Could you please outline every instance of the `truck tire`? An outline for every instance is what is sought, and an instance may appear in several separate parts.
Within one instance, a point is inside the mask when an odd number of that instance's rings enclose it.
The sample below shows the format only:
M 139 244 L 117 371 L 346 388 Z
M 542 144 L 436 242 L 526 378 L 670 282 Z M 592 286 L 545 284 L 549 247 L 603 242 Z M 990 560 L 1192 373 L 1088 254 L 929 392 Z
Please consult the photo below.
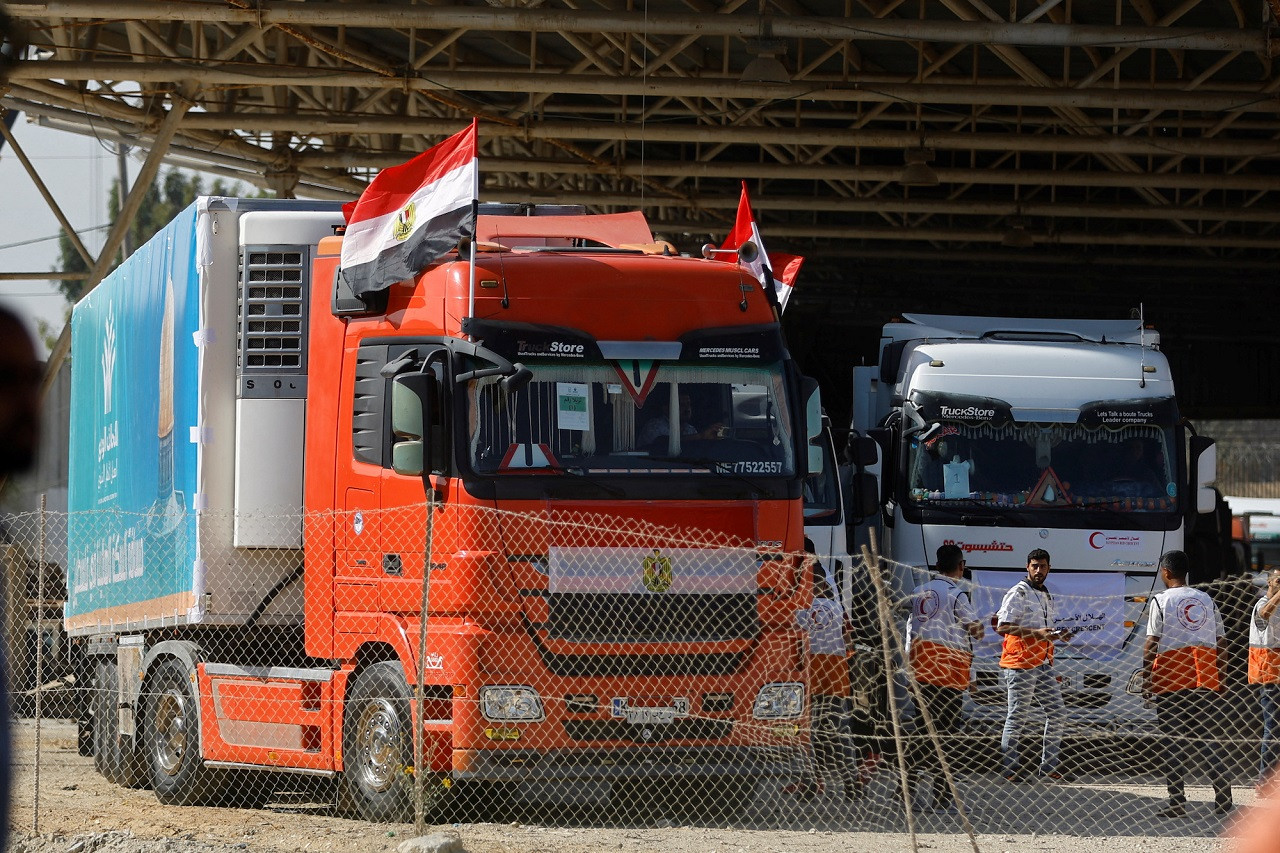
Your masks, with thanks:
M 126 787 L 137 787 L 142 778 L 135 752 L 122 743 L 119 730 L 118 703 L 118 668 L 114 661 L 104 660 L 98 662 L 94 668 L 93 684 L 90 705 L 92 710 L 91 735 L 95 770 L 108 781 Z
M 142 751 L 151 783 L 158 799 L 164 804 L 187 805 L 215 803 L 223 799 L 222 779 L 205 768 L 200 754 L 199 733 L 199 715 L 196 693 L 188 671 L 178 660 L 168 659 L 158 663 L 144 690 Z
M 413 737 L 411 725 L 411 694 L 399 662 L 381 662 L 368 667 L 359 674 L 346 700 L 343 718 L 343 761 L 341 802 L 342 808 L 373 822 L 404 822 L 412 817 L 413 783 Z

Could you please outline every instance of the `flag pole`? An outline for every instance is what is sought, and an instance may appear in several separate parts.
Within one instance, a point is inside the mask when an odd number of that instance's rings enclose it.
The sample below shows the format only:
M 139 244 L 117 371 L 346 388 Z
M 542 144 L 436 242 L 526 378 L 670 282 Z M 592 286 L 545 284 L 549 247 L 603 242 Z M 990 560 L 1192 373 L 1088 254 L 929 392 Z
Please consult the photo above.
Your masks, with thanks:
M 766 255 L 762 267 L 762 272 L 764 277 L 763 288 L 765 292 L 767 301 L 773 310 L 776 320 L 780 322 L 782 313 L 782 307 L 777 295 L 777 288 L 776 283 L 773 277 L 772 270 Z
M 470 265 L 469 282 L 468 317 L 474 317 L 475 292 L 476 284 L 477 237 L 478 213 L 478 199 L 472 199 L 472 236 L 470 242 L 470 255 L 469 259 Z
M 477 163 L 472 172 L 473 181 L 472 218 L 472 237 L 470 243 L 470 266 L 469 283 L 468 318 L 474 317 L 474 308 L 476 281 L 476 268 L 478 233 L 479 181 L 478 156 L 478 120 L 473 117 L 472 124 L 472 133 L 476 151 Z

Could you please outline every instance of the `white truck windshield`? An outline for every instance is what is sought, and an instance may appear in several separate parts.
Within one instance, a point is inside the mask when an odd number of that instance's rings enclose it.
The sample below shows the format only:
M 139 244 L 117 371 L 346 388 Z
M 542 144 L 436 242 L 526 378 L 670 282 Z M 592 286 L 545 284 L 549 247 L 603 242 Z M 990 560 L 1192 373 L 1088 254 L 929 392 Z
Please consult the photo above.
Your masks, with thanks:
M 1173 429 L 1150 424 L 1088 427 L 1077 424 L 1033 423 L 978 424 L 942 420 L 930 435 L 910 441 L 905 462 L 909 500 L 921 506 L 960 500 L 1007 507 L 1052 508 L 1072 505 L 1135 512 L 1168 512 L 1177 509 L 1178 493 Z

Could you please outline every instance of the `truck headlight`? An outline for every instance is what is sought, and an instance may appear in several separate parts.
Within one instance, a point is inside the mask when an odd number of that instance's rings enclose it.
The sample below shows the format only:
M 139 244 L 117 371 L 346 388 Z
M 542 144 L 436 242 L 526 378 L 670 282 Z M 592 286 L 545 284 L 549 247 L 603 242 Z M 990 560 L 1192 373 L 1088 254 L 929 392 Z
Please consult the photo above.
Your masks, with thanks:
M 485 686 L 480 689 L 479 694 L 481 712 L 485 719 L 496 722 L 511 721 L 539 721 L 544 719 L 543 705 L 538 694 L 531 686 Z
M 802 715 L 804 706 L 804 685 L 800 683 L 776 683 L 763 685 L 754 702 L 753 717 L 757 719 L 786 719 L 797 718 Z

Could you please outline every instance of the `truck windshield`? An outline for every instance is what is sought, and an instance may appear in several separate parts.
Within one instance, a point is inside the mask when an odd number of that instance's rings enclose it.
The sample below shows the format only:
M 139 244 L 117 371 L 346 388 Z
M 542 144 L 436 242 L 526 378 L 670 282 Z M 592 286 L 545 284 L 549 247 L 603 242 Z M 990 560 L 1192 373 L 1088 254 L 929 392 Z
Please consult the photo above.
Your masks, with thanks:
M 1174 430 L 1152 424 L 1088 427 L 1076 424 L 1036 423 L 978 424 L 943 420 L 924 440 L 910 439 L 905 462 L 909 501 L 919 506 L 944 505 L 952 501 L 1003 507 L 1035 508 L 1096 507 L 1129 512 L 1169 512 L 1177 508 L 1178 496 Z
M 532 365 L 533 381 L 512 394 L 503 391 L 496 376 L 470 381 L 466 390 L 469 462 L 478 473 L 517 475 L 561 473 L 620 475 L 691 474 L 701 476 L 741 475 L 790 476 L 795 472 L 793 429 L 785 395 L 782 364 L 739 366 L 664 364 L 650 369 L 647 376 L 623 374 L 618 365 L 574 363 Z

